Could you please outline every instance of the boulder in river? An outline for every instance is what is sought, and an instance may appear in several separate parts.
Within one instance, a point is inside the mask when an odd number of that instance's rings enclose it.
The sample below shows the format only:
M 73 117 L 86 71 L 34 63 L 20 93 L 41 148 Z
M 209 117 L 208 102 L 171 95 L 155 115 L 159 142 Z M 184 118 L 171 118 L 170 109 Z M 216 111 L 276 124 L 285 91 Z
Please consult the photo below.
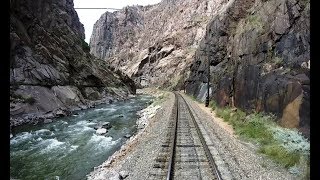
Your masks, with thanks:
M 110 123 L 111 122 L 101 122 L 101 126 L 104 128 L 109 129 L 112 127 Z
M 66 114 L 62 109 L 61 111 L 60 109 L 56 111 L 56 115 L 59 117 L 67 116 L 66 115 Z
M 102 135 L 106 133 L 107 133 L 107 129 L 103 128 L 98 129 L 96 130 L 96 134 Z
M 111 122 L 99 122 L 94 128 L 95 129 L 97 129 L 95 130 L 102 128 L 109 129 L 113 126 L 109 123 Z
M 132 136 L 129 134 L 124 135 L 125 138 L 130 138 Z
M 102 128 L 99 124 L 95 126 L 94 127 L 95 130 Z

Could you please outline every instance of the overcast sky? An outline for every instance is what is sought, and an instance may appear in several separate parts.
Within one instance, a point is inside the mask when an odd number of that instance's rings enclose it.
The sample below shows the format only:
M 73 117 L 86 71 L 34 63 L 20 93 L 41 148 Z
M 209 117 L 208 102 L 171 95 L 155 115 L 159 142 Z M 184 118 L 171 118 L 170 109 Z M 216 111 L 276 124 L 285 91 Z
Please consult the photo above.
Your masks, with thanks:
M 159 3 L 162 0 L 74 0 L 74 6 L 75 8 L 79 7 L 84 8 L 115 8 L 120 9 L 128 5 L 146 5 Z M 101 9 L 76 9 L 77 12 L 81 23 L 84 24 L 85 32 L 86 42 L 89 43 L 94 23 L 98 20 L 103 13 L 107 11 L 107 10 Z M 113 11 L 109 10 L 108 11 L 112 12 Z

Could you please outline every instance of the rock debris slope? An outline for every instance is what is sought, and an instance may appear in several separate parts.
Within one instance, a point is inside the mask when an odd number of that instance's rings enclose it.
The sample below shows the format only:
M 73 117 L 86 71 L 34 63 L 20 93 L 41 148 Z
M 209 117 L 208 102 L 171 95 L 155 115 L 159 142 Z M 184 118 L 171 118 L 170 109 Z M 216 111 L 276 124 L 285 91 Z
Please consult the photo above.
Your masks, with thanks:
M 182 79 L 188 77 L 188 67 L 193 60 L 194 53 L 196 50 L 200 41 L 205 33 L 205 28 L 210 19 L 221 11 L 227 4 L 227 0 L 204 0 L 200 1 L 196 0 L 166 0 L 154 5 L 144 7 L 140 6 L 125 7 L 124 9 L 112 13 L 107 12 L 101 16 L 99 20 L 95 23 L 90 41 L 91 53 L 97 57 L 104 59 L 112 66 L 116 69 L 120 69 L 134 79 L 136 83 L 144 87 L 152 86 L 169 87 L 174 87 L 182 83 Z
M 11 42 L 10 57 L 10 104 L 11 126 L 19 125 L 30 121 L 66 115 L 71 110 L 82 109 L 100 102 L 105 102 L 110 100 L 114 97 L 119 99 L 124 97 L 130 93 L 135 93 L 135 86 L 132 80 L 128 77 L 119 72 L 114 72 L 109 69 L 106 63 L 90 55 L 89 50 L 89 46 L 84 41 L 84 29 L 73 6 L 73 0 L 51 0 L 47 1 L 35 0 L 31 1 L 23 0 L 12 0 L 10 7 L 10 38 Z

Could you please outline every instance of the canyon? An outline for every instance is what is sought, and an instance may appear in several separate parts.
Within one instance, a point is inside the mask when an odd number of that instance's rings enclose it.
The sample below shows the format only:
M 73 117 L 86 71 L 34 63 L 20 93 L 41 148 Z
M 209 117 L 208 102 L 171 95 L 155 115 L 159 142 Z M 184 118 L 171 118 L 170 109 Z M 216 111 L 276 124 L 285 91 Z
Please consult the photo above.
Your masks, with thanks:
M 10 6 L 10 118 L 10 127 L 14 127 L 20 125 L 28 123 L 37 123 L 46 119 L 68 115 L 74 110 L 85 109 L 103 103 L 108 103 L 126 98 L 128 94 L 134 94 L 136 88 L 133 81 L 129 77 L 118 71 L 114 71 L 110 70 L 105 62 L 89 54 L 89 46 L 84 40 L 84 27 L 80 22 L 74 7 L 72 0 L 47 1 L 35 0 L 37 1 L 17 0 L 12 0 Z
M 306 0 L 219 0 L 215 1 L 207 0 L 203 1 L 191 0 L 164 0 L 155 5 L 145 6 L 128 6 L 119 11 L 104 13 L 95 24 L 90 41 L 90 53 L 106 61 L 112 69 L 122 71 L 135 81 L 138 87 L 156 87 L 171 90 L 185 89 L 187 93 L 195 97 L 199 100 L 204 101 L 207 93 L 208 75 L 210 69 L 210 97 L 220 106 L 233 106 L 248 112 L 264 112 L 274 114 L 278 119 L 278 123 L 285 127 L 292 128 L 298 128 L 304 135 L 309 136 L 310 120 L 310 29 L 310 2 Z

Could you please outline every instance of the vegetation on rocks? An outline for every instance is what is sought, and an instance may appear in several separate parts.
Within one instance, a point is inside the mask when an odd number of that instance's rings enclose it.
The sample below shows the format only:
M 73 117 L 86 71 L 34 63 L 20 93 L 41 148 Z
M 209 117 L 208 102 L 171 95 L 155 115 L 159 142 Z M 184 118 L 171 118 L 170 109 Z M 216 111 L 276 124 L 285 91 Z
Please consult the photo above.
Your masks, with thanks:
M 168 92 L 164 92 L 160 93 L 157 97 L 156 95 L 156 99 L 153 101 L 152 105 L 155 106 L 162 104 L 167 98 L 168 98 L 169 94 Z
M 82 47 L 85 52 L 90 52 L 90 47 L 87 42 L 86 42 L 83 40 L 81 40 L 82 43 Z
M 30 104 L 31 105 L 35 103 L 37 101 L 33 98 L 35 97 L 30 96 L 26 96 L 28 97 L 25 97 L 24 102 Z
M 227 107 L 224 108 L 218 107 L 216 101 L 210 101 L 209 107 L 216 112 L 217 116 L 223 118 L 223 120 L 229 123 L 234 129 L 237 135 L 238 135 L 242 138 L 246 139 L 259 145 L 259 152 L 266 155 L 281 165 L 289 169 L 290 172 L 299 176 L 306 180 L 309 176 L 310 166 L 309 154 L 310 150 L 310 144 L 307 139 L 303 137 L 301 133 L 294 129 L 283 128 L 276 124 L 276 118 L 274 115 L 257 112 L 254 112 L 250 114 L 247 114 L 239 109 Z

